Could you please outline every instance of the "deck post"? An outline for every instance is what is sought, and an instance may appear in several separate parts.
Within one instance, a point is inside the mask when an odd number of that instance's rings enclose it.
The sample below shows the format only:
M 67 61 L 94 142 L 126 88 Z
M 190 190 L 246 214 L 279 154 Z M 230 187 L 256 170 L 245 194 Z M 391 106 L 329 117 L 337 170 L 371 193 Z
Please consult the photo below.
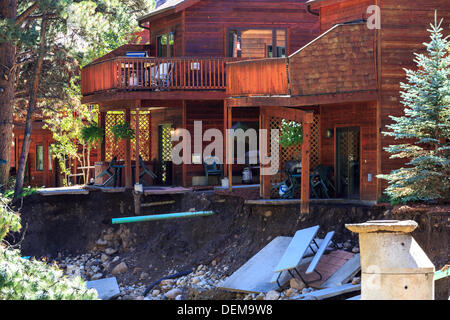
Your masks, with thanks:
M 303 121 L 302 125 L 303 127 L 303 141 L 301 149 L 302 149 L 302 159 L 301 174 L 302 178 L 301 183 L 301 200 L 300 204 L 301 208 L 301 214 L 309 213 L 309 206 L 310 170 L 310 146 L 311 124 L 309 121 Z
M 260 106 L 260 129 L 266 129 L 266 141 L 265 150 L 261 148 L 261 143 L 260 146 L 260 164 L 261 168 L 268 165 L 262 163 L 261 158 L 266 156 L 270 152 L 271 154 L 271 133 L 267 114 L 265 112 L 265 108 Z M 260 196 L 264 199 L 270 199 L 271 193 L 271 184 L 269 175 L 262 175 L 264 170 L 260 169 Z M 260 134 L 260 144 L 263 140 L 263 131 Z
M 140 171 L 139 156 L 140 156 L 139 152 L 139 148 L 140 124 L 140 114 L 139 116 L 141 101 L 137 99 L 136 104 L 136 108 L 135 125 L 136 129 L 135 130 L 135 183 L 138 184 L 140 183 L 139 174 L 140 176 Z
M 227 103 L 224 99 L 223 115 L 224 119 L 223 128 L 224 143 L 223 146 L 225 151 L 223 154 L 223 163 L 224 177 L 228 177 L 228 169 L 226 160 L 227 156 L 226 152 L 227 148 L 227 136 L 228 122 L 227 118 L 228 114 L 227 107 Z
M 227 151 L 228 181 L 228 186 L 230 193 L 232 190 L 232 181 L 233 175 L 232 168 L 232 164 L 234 160 L 234 154 L 233 150 L 234 142 L 233 136 L 227 134 Z M 227 129 L 231 129 L 232 127 L 232 107 L 230 107 L 227 103 Z
M 182 183 L 183 187 L 187 187 L 187 165 L 185 162 L 187 156 L 186 157 L 187 148 L 188 148 L 186 139 L 183 138 L 183 153 L 182 174 Z M 183 129 L 187 129 L 187 117 L 186 102 L 184 99 L 182 102 L 182 127 Z M 188 155 L 190 158 L 191 156 L 192 155 Z
M 126 149 L 125 156 L 125 187 L 128 189 L 132 188 L 132 181 L 131 158 L 131 143 L 130 139 L 126 139 L 125 144 Z M 130 127 L 131 117 L 131 112 L 129 108 L 125 108 L 125 121 Z
M 106 138 L 105 128 L 106 120 L 106 112 L 100 111 L 99 113 L 98 122 L 98 126 L 102 128 L 104 135 L 104 136 L 100 144 L 100 148 L 99 152 L 97 156 L 97 161 L 105 161 L 106 155 L 105 157 L 106 151 L 106 146 L 105 142 Z

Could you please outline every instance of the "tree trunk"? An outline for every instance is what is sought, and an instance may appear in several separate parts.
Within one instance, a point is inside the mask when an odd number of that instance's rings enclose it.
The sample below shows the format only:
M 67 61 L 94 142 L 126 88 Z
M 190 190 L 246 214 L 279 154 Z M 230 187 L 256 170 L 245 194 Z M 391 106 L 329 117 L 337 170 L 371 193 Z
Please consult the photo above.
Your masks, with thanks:
M 30 145 L 31 141 L 32 121 L 33 114 L 35 110 L 37 100 L 37 96 L 39 85 L 40 76 L 42 68 L 43 61 L 46 51 L 45 47 L 46 39 L 46 32 L 47 20 L 44 18 L 41 25 L 40 39 L 40 43 L 38 59 L 34 69 L 32 87 L 30 91 L 30 95 L 28 105 L 24 137 L 22 148 L 20 156 L 17 174 L 16 181 L 14 196 L 14 200 L 17 200 L 22 192 L 23 188 L 24 175 L 25 171 L 25 167 L 27 160 Z
M 15 62 L 16 48 L 11 42 L 1 42 L 0 45 L 0 159 L 6 160 L 7 164 L 0 164 L 0 187 L 6 183 L 9 177 L 11 148 L 13 139 L 13 105 L 15 93 L 15 73 L 13 69 Z M 17 0 L 3 0 L 0 9 L 0 18 L 15 19 L 17 14 Z

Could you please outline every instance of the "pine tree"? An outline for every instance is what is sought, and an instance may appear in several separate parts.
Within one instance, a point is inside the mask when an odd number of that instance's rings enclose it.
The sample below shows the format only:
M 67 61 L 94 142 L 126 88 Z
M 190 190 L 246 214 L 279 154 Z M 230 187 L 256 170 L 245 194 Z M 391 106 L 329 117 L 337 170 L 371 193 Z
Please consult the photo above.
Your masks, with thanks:
M 406 70 L 407 83 L 401 83 L 401 90 L 402 103 L 405 107 L 403 116 L 397 117 L 391 116 L 394 122 L 386 128 L 393 130 L 382 134 L 392 136 L 396 139 L 404 139 L 401 144 L 390 145 L 384 149 L 391 154 L 390 158 L 401 158 L 409 160 L 405 166 L 386 175 L 379 175 L 378 177 L 388 180 L 389 185 L 385 192 L 395 202 L 423 201 L 441 199 L 449 199 L 450 192 L 450 50 L 449 36 L 443 36 L 442 20 L 438 23 L 435 17 L 435 22 L 428 31 L 432 40 L 428 43 L 424 43 L 427 49 L 427 54 L 415 54 L 414 62 L 417 66 L 417 70 Z

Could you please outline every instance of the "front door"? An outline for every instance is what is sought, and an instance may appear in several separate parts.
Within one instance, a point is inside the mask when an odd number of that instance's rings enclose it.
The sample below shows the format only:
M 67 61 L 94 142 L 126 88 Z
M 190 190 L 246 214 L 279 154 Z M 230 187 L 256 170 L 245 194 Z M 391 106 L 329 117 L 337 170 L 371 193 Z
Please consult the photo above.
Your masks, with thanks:
M 161 184 L 166 185 L 172 184 L 172 164 L 171 157 L 172 149 L 171 132 L 172 128 L 171 124 L 160 124 L 158 128 L 158 140 L 159 146 L 158 151 L 159 157 L 159 179 Z
M 360 127 L 345 127 L 343 128 L 336 128 L 336 178 L 337 196 L 341 198 L 348 198 L 359 199 L 360 193 Z

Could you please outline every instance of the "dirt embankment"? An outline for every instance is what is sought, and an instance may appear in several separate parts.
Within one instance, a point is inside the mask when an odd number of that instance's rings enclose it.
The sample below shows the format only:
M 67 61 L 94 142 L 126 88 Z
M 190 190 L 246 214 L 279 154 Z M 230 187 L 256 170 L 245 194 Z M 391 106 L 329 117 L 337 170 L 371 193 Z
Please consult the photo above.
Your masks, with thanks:
M 167 274 L 168 270 L 185 270 L 202 264 L 209 265 L 212 261 L 219 266 L 226 266 L 229 274 L 237 269 L 276 236 L 292 236 L 296 230 L 316 225 L 321 225 L 319 237 L 332 230 L 336 231 L 336 242 L 351 240 L 356 246 L 358 238 L 344 227 L 346 223 L 354 223 L 382 219 L 413 219 L 419 222 L 419 227 L 414 236 L 438 268 L 447 262 L 448 254 L 448 212 L 440 212 L 429 214 L 420 210 L 396 211 L 384 206 L 368 207 L 360 206 L 312 205 L 310 214 L 300 216 L 298 205 L 276 206 L 247 206 L 241 197 L 194 192 L 183 195 L 157 196 L 147 198 L 145 202 L 175 200 L 174 204 L 148 208 L 142 214 L 149 214 L 209 210 L 213 210 L 216 215 L 188 219 L 168 220 L 122 225 L 111 225 L 111 218 L 134 216 L 133 199 L 132 193 L 122 193 L 110 194 L 99 192 L 92 192 L 88 195 L 43 197 L 37 194 L 26 198 L 21 209 L 23 224 L 28 226 L 22 246 L 23 255 L 27 255 L 56 257 L 57 255 L 78 254 L 98 249 L 98 240 L 108 232 L 118 235 L 111 243 L 129 263 L 130 270 L 137 268 L 150 274 L 150 281 L 154 281 Z M 119 276 L 120 281 L 132 283 L 139 276 L 130 272 Z

